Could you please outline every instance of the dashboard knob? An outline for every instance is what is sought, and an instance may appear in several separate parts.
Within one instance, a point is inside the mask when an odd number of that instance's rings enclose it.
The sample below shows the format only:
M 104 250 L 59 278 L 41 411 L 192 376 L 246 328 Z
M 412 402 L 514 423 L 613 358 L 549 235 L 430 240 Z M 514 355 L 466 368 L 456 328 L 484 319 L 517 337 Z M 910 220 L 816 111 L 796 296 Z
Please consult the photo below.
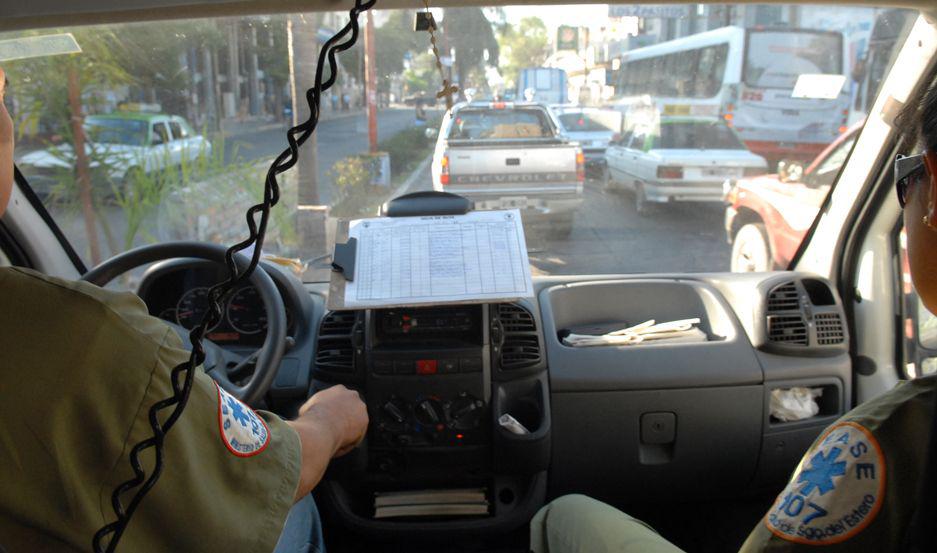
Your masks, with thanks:
M 450 408 L 450 416 L 453 422 L 453 426 L 458 429 L 463 430 L 474 429 L 479 425 L 483 411 L 484 403 L 480 400 L 468 394 L 464 394 L 452 401 Z
M 398 398 L 392 398 L 380 406 L 380 425 L 385 429 L 391 432 L 399 432 L 406 429 L 409 410 L 408 404 L 404 401 Z
M 445 417 L 443 408 L 439 401 L 434 399 L 425 399 L 418 403 L 414 410 L 414 413 L 417 421 L 425 426 L 433 426 L 445 422 Z

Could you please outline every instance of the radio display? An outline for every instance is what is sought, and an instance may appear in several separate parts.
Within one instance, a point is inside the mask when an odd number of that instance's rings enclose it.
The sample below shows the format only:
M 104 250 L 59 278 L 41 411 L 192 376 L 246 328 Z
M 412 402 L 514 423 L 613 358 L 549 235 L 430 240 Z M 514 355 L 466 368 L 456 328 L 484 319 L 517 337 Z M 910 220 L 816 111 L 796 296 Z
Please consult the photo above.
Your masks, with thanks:
M 374 322 L 375 336 L 377 344 L 429 344 L 482 345 L 482 305 L 467 305 L 463 306 L 431 307 L 427 308 L 397 308 L 374 311 Z

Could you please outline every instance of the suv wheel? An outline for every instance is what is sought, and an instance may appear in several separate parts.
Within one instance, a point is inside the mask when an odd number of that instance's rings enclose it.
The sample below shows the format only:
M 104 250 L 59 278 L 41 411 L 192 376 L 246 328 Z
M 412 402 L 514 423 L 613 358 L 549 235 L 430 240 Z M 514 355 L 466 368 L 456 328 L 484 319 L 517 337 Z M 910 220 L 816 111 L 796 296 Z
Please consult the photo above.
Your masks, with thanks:
M 731 272 L 760 272 L 772 270 L 773 262 L 769 241 L 764 224 L 760 223 L 750 223 L 741 227 L 734 237 L 731 255 Z

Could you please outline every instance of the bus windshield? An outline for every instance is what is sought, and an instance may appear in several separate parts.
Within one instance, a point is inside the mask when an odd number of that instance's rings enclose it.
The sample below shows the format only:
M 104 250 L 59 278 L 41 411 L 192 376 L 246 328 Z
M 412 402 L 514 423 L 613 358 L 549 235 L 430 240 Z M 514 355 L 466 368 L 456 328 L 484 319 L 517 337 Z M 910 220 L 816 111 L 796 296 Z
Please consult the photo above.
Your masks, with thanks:
M 803 74 L 842 74 L 842 35 L 835 33 L 804 31 L 756 31 L 749 31 L 744 70 L 744 81 L 747 86 L 762 88 L 793 89 L 799 76 Z

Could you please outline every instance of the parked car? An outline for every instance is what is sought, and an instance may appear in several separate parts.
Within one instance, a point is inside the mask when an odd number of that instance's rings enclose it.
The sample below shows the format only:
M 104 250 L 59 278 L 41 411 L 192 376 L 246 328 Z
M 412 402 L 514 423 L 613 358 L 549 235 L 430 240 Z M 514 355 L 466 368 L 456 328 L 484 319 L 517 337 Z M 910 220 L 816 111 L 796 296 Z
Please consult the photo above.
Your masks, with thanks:
M 726 182 L 725 228 L 727 239 L 732 246 L 731 269 L 734 273 L 783 269 L 787 267 L 808 230 L 848 155 L 864 122 L 852 126 L 831 144 L 804 170 L 797 163 L 781 162 L 779 174 L 769 174 Z
M 185 161 L 192 161 L 201 154 L 206 155 L 211 153 L 211 143 L 204 137 L 196 133 L 184 118 L 174 115 L 121 112 L 104 115 L 93 115 L 85 118 L 84 127 L 87 139 L 86 150 L 92 170 L 114 182 L 122 182 L 134 171 L 152 172 L 168 167 L 179 166 Z M 68 145 L 30 152 L 18 160 L 19 164 L 30 168 L 34 173 L 51 177 L 58 171 L 71 171 L 75 164 L 75 155 Z M 48 178 L 38 180 L 38 193 L 47 194 L 52 191 L 51 186 L 58 179 Z
M 603 176 L 606 169 L 605 153 L 609 143 L 613 136 L 621 130 L 622 117 L 621 112 L 614 110 L 573 106 L 551 106 L 550 110 L 554 115 L 563 134 L 568 137 L 579 142 L 583 150 L 586 166 L 587 176 Z
M 583 183 L 585 176 L 585 159 L 580 145 L 561 134 L 545 105 L 537 103 L 517 103 L 494 102 L 457 104 L 442 120 L 432 164 L 433 189 L 457 193 L 474 201 L 476 209 L 519 208 L 526 223 L 549 223 L 549 233 L 558 237 L 568 235 L 572 229 L 574 213 L 583 201 Z
M 728 178 L 736 178 L 764 173 L 768 167 L 765 159 L 748 151 L 732 129 L 719 119 L 691 117 L 665 117 L 659 118 L 659 124 L 635 127 L 610 144 L 606 152 L 609 188 L 623 187 L 634 192 L 636 210 L 641 214 L 647 213 L 652 204 L 680 201 L 721 201 L 723 193 L 722 183 Z

